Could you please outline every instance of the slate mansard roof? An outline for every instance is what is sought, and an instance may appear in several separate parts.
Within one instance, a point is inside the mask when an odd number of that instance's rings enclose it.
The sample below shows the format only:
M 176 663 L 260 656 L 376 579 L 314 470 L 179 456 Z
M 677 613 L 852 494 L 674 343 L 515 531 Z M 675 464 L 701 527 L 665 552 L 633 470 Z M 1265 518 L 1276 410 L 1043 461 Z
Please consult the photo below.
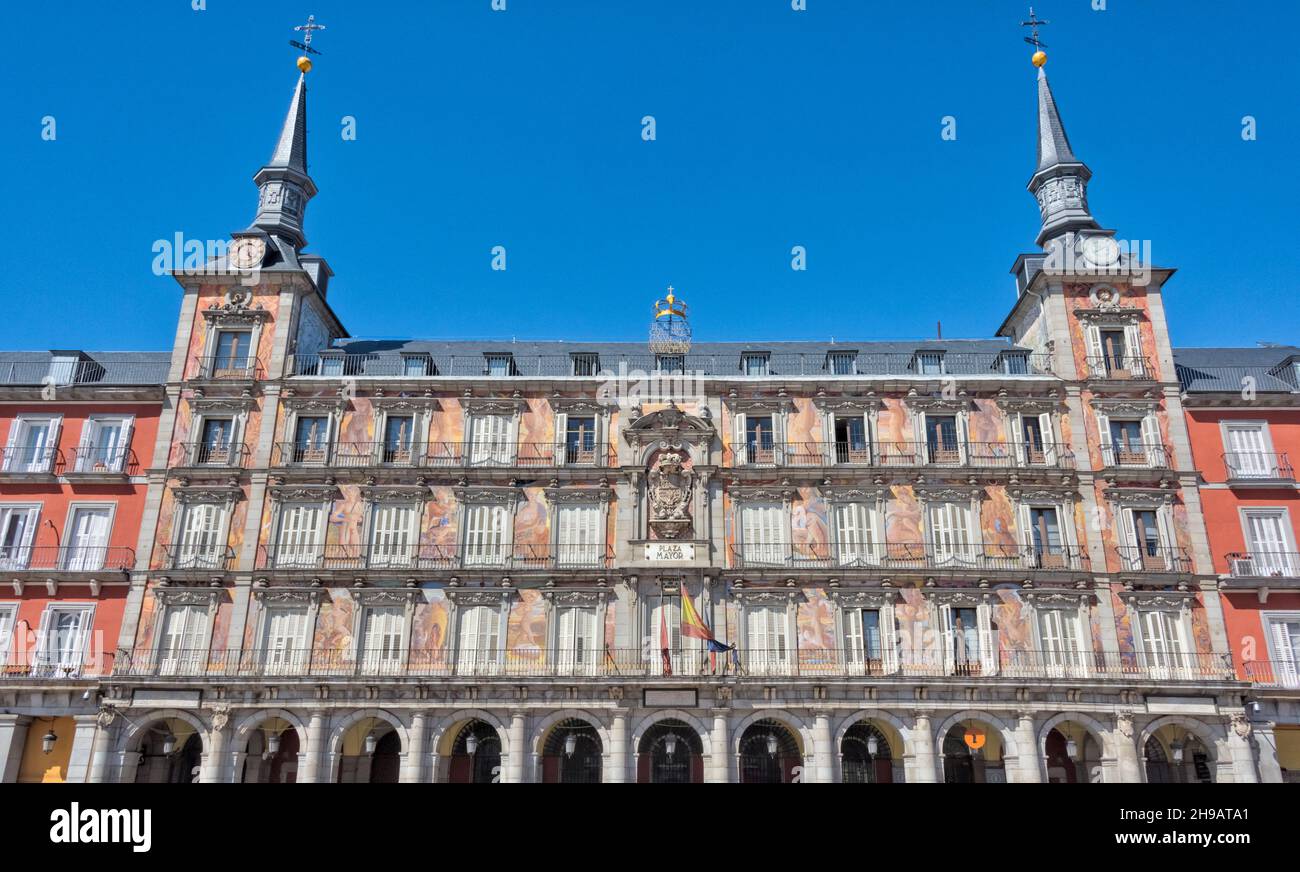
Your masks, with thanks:
M 1300 390 L 1300 346 L 1270 346 L 1241 348 L 1192 348 L 1174 349 L 1174 358 L 1179 380 L 1183 390 L 1189 393 L 1237 393 L 1243 389 L 1245 378 L 1253 379 L 1253 389 L 1258 392 L 1275 393 L 1293 393 Z
M 65 385 L 157 386 L 166 383 L 171 357 L 170 352 L 89 352 L 77 350 L 30 351 L 0 351 L 0 385 L 26 386 Z

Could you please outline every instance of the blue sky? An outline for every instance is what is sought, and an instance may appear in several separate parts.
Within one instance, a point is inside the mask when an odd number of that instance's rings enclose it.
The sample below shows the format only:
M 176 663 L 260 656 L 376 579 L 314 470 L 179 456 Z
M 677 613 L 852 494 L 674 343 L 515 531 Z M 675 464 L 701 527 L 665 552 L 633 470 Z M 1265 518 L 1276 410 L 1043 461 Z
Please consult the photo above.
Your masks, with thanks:
M 328 29 L 315 42 L 324 53 L 310 77 L 310 170 L 321 191 L 308 208 L 309 249 L 325 256 L 336 273 L 329 299 L 355 337 L 642 339 L 652 302 L 671 281 L 691 305 L 697 339 L 875 339 L 944 336 L 990 337 L 1015 297 L 1008 270 L 1018 252 L 1032 250 L 1038 212 L 1025 186 L 1034 166 L 1035 84 L 1020 26 L 1028 4 L 1009 0 L 932 0 L 924 4 L 813 0 L 799 13 L 785 0 L 515 0 L 496 13 L 488 0 L 364 4 L 322 0 L 288 3 L 156 1 L 130 5 L 89 2 L 11 4 L 0 39 L 0 73 L 6 83 L 0 140 L 2 348 L 169 349 L 180 296 L 172 279 L 151 274 L 155 239 L 219 239 L 251 220 L 257 194 L 250 177 L 269 154 L 295 79 L 290 29 L 312 11 Z M 1051 80 L 1076 151 L 1095 171 L 1089 194 L 1094 215 L 1125 239 L 1151 239 L 1156 263 L 1179 268 L 1166 291 L 1176 345 L 1300 341 L 1296 294 L 1300 280 L 1297 73 L 1293 42 L 1300 4 L 1154 0 L 1041 0 Z M 807 247 L 807 271 L 790 270 L 791 246 Z M 492 246 L 507 247 L 507 271 L 491 270 Z M 641 118 L 656 116 L 657 141 L 641 140 Z M 1242 141 L 1242 116 L 1257 118 L 1258 140 Z M 940 138 L 942 117 L 956 117 L 957 140 Z M 41 139 L 41 118 L 56 118 L 57 140 Z M 341 118 L 356 117 L 356 141 L 341 138 Z

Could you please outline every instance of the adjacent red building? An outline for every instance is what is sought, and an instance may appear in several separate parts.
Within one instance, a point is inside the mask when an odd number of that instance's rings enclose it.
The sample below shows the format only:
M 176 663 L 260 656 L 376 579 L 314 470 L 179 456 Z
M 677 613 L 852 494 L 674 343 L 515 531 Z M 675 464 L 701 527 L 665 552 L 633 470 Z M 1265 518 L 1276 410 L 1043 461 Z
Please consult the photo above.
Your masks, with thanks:
M 1176 354 L 1195 465 L 1203 477 L 1200 493 L 1215 570 L 1220 574 L 1225 623 L 1240 676 L 1254 683 L 1251 711 L 1262 780 L 1300 782 L 1300 547 L 1300 494 L 1294 464 L 1300 461 L 1300 348 L 1290 346 L 1235 349 L 1181 349 Z
M 0 692 L 0 782 L 81 780 L 94 733 L 98 680 L 110 672 L 136 554 L 147 485 L 147 471 L 152 464 L 169 354 L 57 352 L 0 354 L 0 583 L 0 660 L 5 674 Z

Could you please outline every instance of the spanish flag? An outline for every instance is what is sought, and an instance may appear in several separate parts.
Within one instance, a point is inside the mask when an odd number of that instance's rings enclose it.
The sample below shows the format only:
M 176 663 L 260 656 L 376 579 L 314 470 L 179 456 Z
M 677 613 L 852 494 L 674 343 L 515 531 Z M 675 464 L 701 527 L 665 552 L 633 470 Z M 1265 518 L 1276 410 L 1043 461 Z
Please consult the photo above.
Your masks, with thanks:
M 695 638 L 707 641 L 714 641 L 714 637 L 710 629 L 702 620 L 697 612 L 689 595 L 683 589 L 681 601 L 680 633 L 685 637 Z

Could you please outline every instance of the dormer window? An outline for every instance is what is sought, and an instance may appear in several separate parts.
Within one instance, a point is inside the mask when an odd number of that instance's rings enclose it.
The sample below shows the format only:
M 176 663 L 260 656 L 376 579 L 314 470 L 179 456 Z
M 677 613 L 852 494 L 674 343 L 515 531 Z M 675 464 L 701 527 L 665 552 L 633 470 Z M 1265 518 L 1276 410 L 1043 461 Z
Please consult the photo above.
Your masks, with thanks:
M 656 371 L 661 374 L 684 374 L 684 355 L 661 354 L 656 356 Z
M 571 357 L 571 375 L 588 377 L 597 375 L 600 367 L 598 353 L 574 353 Z
M 65 385 L 72 384 L 76 379 L 77 366 L 79 358 L 67 355 L 57 355 L 52 358 L 50 365 L 50 377 L 55 385 Z
M 1029 365 L 1028 354 L 1022 351 L 1004 352 L 999 358 L 998 369 L 1002 374 L 1011 375 L 1025 375 L 1029 373 Z
M 426 376 L 431 374 L 431 361 L 428 355 L 420 354 L 402 355 L 402 375 L 409 378 Z
M 945 372 L 943 351 L 919 351 L 914 355 L 912 368 L 918 375 L 940 375 Z
M 490 353 L 485 355 L 485 363 L 486 375 L 493 377 L 508 377 L 518 374 L 513 359 L 513 355 L 508 353 Z
M 741 365 L 743 374 L 747 376 L 766 376 L 770 374 L 770 355 L 765 352 L 747 352 L 742 355 Z
M 828 367 L 832 375 L 857 375 L 857 351 L 833 351 L 828 353 Z

